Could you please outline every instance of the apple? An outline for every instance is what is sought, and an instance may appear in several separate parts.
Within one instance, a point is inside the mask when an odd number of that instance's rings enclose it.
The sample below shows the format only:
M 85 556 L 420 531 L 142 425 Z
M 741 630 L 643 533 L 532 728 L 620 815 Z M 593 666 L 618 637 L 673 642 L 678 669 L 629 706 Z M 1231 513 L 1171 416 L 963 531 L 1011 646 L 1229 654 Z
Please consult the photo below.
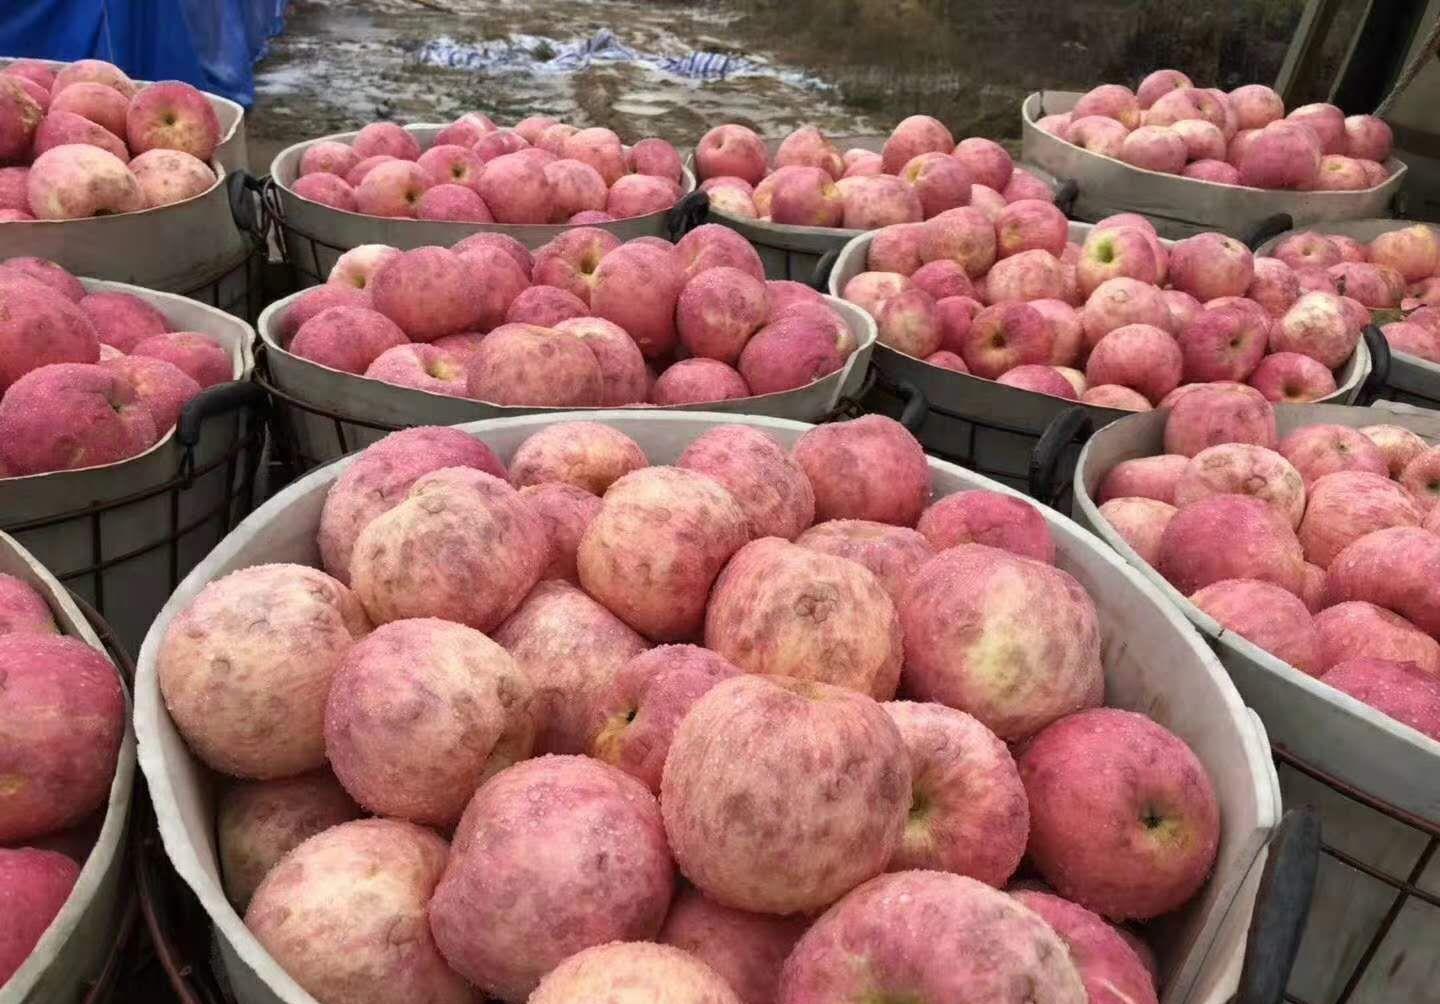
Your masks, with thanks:
M 1085 375 L 1089 385 L 1120 385 L 1136 390 L 1154 404 L 1179 385 L 1186 362 L 1183 341 L 1179 343 L 1161 328 L 1146 324 L 1127 324 L 1106 333 L 1094 346 L 1086 364 Z
M 566 1004 L 579 1000 L 592 1001 L 644 998 L 682 1004 L 743 1004 L 723 976 L 698 958 L 678 948 L 641 941 L 617 942 L 588 948 L 569 957 L 545 975 L 528 999 L 529 1004 Z
M 1188 324 L 1176 339 L 1183 358 L 1183 379 L 1187 384 L 1220 381 L 1244 381 L 1253 373 L 1266 351 L 1268 338 L 1267 326 L 1236 307 L 1206 307 Z
M 1270 401 L 1275 403 L 1300 404 L 1317 401 L 1336 393 L 1337 385 L 1331 370 L 1313 358 L 1295 352 L 1277 352 L 1263 358 L 1246 382 L 1258 390 Z
M 1340 471 L 1366 471 L 1388 478 L 1388 463 L 1384 455 L 1369 438 L 1354 429 L 1345 426 L 1329 424 L 1316 424 L 1297 429 L 1283 439 L 1276 449 L 1300 472 L 1308 489 L 1322 476 Z
M 703 694 L 676 728 L 661 781 L 661 803 L 669 844 L 682 873 L 713 901 L 738 909 L 779 914 L 822 908 L 883 870 L 901 843 L 911 804 L 909 757 L 898 729 L 879 704 L 862 694 L 814 681 L 744 674 L 720 682 Z M 737 807 L 765 807 L 764 826 L 737 823 Z M 822 819 L 833 839 L 817 845 L 803 839 Z M 779 868 L 789 877 L 785 884 L 769 881 Z
M 1306 510 L 1307 499 L 1306 486 L 1300 472 L 1282 455 L 1274 450 L 1246 443 L 1222 443 L 1203 450 L 1191 458 L 1174 487 L 1173 502 L 1182 509 L 1196 501 L 1218 495 L 1234 494 L 1251 496 L 1269 504 L 1293 527 L 1298 527 Z
M 1244 638 L 1278 659 L 1311 676 L 1321 673 L 1319 638 L 1309 610 L 1298 596 L 1268 582 L 1243 579 L 1215 581 L 1190 596 L 1190 601 L 1212 618 L 1225 630 Z
M 1006 205 L 995 222 L 997 255 L 1003 259 L 1025 251 L 1039 249 L 1056 256 L 1060 255 L 1066 247 L 1068 232 L 1068 222 L 1062 212 L 1049 202 L 1038 200 L 1023 200 Z
M 1284 116 L 1284 100 L 1271 88 L 1264 85 L 1250 84 L 1237 87 L 1229 93 L 1230 105 L 1234 109 L 1239 130 L 1260 129 Z
M 1096 501 L 1102 504 L 1113 499 L 1139 497 L 1152 499 L 1174 505 L 1175 489 L 1189 463 L 1190 457 L 1176 454 L 1163 454 L 1158 456 L 1137 458 L 1120 462 L 1108 471 L 1101 480 L 1095 493 Z
M 759 183 L 766 174 L 768 157 L 764 144 L 758 135 L 744 126 L 729 124 L 713 128 L 702 137 L 696 149 L 695 158 L 698 176 L 703 180 L 719 176 L 739 177 L 752 185 Z
M 1126 929 L 1111 925 L 1094 913 L 1062 898 L 1039 891 L 1014 889 L 1009 893 L 1012 897 L 1046 921 L 1064 942 L 1085 986 L 1089 1000 L 1095 1004 L 1157 1004 L 1153 954 L 1141 940 Z
M 1131 228 L 1116 228 L 1092 231 L 1082 247 L 1081 257 L 1077 265 L 1077 278 L 1081 293 L 1088 298 L 1105 280 L 1125 276 L 1151 285 L 1159 281 L 1159 264 L 1149 238 L 1144 232 Z
M 1129 133 L 1121 142 L 1118 159 L 1132 166 L 1151 171 L 1177 175 L 1185 165 L 1187 158 L 1187 143 L 1181 133 L 1166 125 L 1144 125 Z
M 1390 478 L 1398 480 L 1409 462 L 1429 447 L 1426 441 L 1412 431 L 1402 426 L 1387 424 L 1362 427 L 1359 431 L 1371 439 L 1386 457 Z
M 488 995 L 515 1002 L 548 993 L 542 978 L 575 972 L 575 953 L 611 942 L 649 940 L 659 932 L 673 892 L 674 877 L 658 803 L 639 782 L 615 768 L 583 756 L 548 756 L 519 763 L 495 775 L 476 791 L 458 829 L 450 855 L 426 911 L 436 946 L 451 968 Z M 539 857 L 524 849 L 543 844 L 553 851 Z M 495 897 L 488 890 L 513 889 L 512 896 Z M 571 1000 L 563 989 L 554 1000 Z
M 899 608 L 905 637 L 904 689 L 910 696 L 966 709 L 1004 740 L 1016 740 L 1029 736 L 1064 714 L 1100 704 L 1103 691 L 1096 612 L 1092 601 L 1066 571 L 981 544 L 962 544 L 941 552 L 918 571 Z M 1037 669 L 1019 682 L 998 671 L 1001 650 L 1008 653 L 1002 659 L 1026 658 Z M 1025 619 L 1023 631 L 1017 627 L 1021 610 L 1044 611 L 1044 616 Z
M 1376 659 L 1356 659 L 1339 664 L 1326 673 L 1322 681 L 1431 738 L 1440 741 L 1440 681 L 1418 669 L 1414 664 Z
M 886 140 L 882 150 L 882 167 L 887 174 L 899 174 L 910 161 L 920 154 L 931 152 L 950 154 L 955 148 L 953 137 L 945 125 L 935 118 L 924 115 L 912 115 L 901 121 Z
M 1084 342 L 1087 349 L 1093 349 L 1105 335 L 1117 328 L 1132 324 L 1143 324 L 1168 330 L 1170 322 L 1170 312 L 1165 298 L 1155 286 L 1137 279 L 1122 276 L 1106 280 L 1091 292 L 1080 313 L 1084 332 Z
M 1288 121 L 1302 124 L 1311 129 L 1320 141 L 1323 154 L 1343 154 L 1345 147 L 1344 112 L 1333 104 L 1312 103 L 1293 109 L 1286 118 Z
M 1272 583 L 1299 596 L 1303 584 L 1303 551 L 1289 520 L 1267 501 L 1237 493 L 1206 496 L 1180 509 L 1165 530 L 1161 541 L 1157 571 L 1186 596 L 1212 583 L 1227 579 L 1255 579 Z
M 946 152 L 920 153 L 906 164 L 900 174 L 911 184 L 920 200 L 924 216 L 928 219 L 944 211 L 969 204 L 973 179 L 967 167 Z
M 1128 88 L 1117 84 L 1101 84 L 1081 96 L 1072 110 L 1073 117 L 1101 116 L 1118 121 L 1128 129 L 1135 129 L 1141 122 L 1140 106 L 1137 95 Z
M 1431 676 L 1440 676 L 1440 644 L 1399 615 L 1368 602 L 1356 600 L 1331 605 L 1315 615 L 1314 622 L 1319 639 L 1321 672 L 1343 662 L 1362 658 L 1385 659 L 1412 663 Z
M 716 903 L 687 885 L 679 890 L 657 940 L 684 950 L 720 974 L 743 1004 L 774 1004 L 782 966 L 808 925 L 807 919 L 799 916 L 780 917 L 737 910 Z
M 1157 99 L 1170 91 L 1194 86 L 1190 78 L 1182 72 L 1174 69 L 1160 69 L 1149 73 L 1140 83 L 1135 92 L 1137 105 L 1142 110 L 1148 110 Z
M 977 376 L 993 379 L 1021 364 L 1047 364 L 1053 352 L 1053 333 L 1040 313 L 1026 303 L 1004 303 L 986 308 L 975 315 L 965 336 L 961 354 L 969 370 Z
M 1269 337 L 1269 348 L 1276 352 L 1294 352 L 1308 356 L 1332 370 L 1342 366 L 1354 351 L 1360 338 L 1359 326 L 1352 322 L 1340 297 L 1324 292 L 1307 292 L 1298 298 L 1294 303 L 1272 326 Z
M 884 1001 L 1085 1004 L 1088 998 L 1082 979 L 1060 937 L 1042 918 L 1003 893 L 968 877 L 935 871 L 905 871 L 871 880 L 834 905 L 801 937 L 783 969 L 775 1004 L 865 1004 Z
M 1099 506 L 1100 514 L 1141 559 L 1152 566 L 1158 562 L 1160 545 L 1165 529 L 1177 511 L 1176 507 L 1165 502 L 1143 497 L 1121 497 L 1110 499 Z
M 160 148 L 182 151 L 205 163 L 210 161 L 220 140 L 220 126 L 218 118 L 208 98 L 192 85 L 176 81 L 168 81 L 145 86 L 131 99 L 126 114 L 123 133 L 132 152 L 137 154 Z
M 1032 823 L 1028 855 L 1043 877 L 1062 895 L 1112 920 L 1147 919 L 1167 913 L 1186 903 L 1203 884 L 1213 866 L 1219 844 L 1219 811 L 1213 785 L 1202 764 L 1184 741 L 1145 715 L 1113 708 L 1096 708 L 1064 717 L 1034 737 L 1017 760 L 1030 802 Z M 1092 839 L 1074 841 L 1075 826 L 1085 826 Z
M 1369 115 L 1350 115 L 1344 119 L 1345 153 L 1354 158 L 1371 161 L 1383 165 L 1390 157 L 1393 147 L 1393 134 L 1389 125 L 1380 117 Z

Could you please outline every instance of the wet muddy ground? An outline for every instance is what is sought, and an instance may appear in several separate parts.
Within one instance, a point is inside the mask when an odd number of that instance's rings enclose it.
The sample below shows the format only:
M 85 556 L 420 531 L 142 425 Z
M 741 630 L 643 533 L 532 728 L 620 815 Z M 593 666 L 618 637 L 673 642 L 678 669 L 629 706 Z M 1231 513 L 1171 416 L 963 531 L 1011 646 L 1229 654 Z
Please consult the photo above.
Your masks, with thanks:
M 387 117 L 402 121 L 447 121 L 470 109 L 508 123 L 535 112 L 614 129 L 628 140 L 657 134 L 687 146 L 712 124 L 738 120 L 773 135 L 809 121 L 836 135 L 886 131 L 897 120 L 918 110 L 939 116 L 959 135 L 1019 138 L 1018 103 L 1027 92 L 1044 87 L 1084 88 L 1100 80 L 1128 80 L 1154 65 L 1179 65 L 1207 84 L 1232 87 L 1246 81 L 1274 79 L 1303 0 L 1232 0 L 1201 10 L 1195 5 L 1142 3 L 1131 0 L 989 0 L 710 0 L 700 3 L 615 0 L 294 0 L 285 28 L 257 69 L 257 99 L 248 124 L 255 169 L 264 170 L 275 151 L 287 144 Z M 718 75 L 688 79 L 674 64 L 689 57 Z M 576 59 L 574 50 L 589 41 L 603 49 L 594 59 Z M 619 46 L 634 58 L 611 58 Z

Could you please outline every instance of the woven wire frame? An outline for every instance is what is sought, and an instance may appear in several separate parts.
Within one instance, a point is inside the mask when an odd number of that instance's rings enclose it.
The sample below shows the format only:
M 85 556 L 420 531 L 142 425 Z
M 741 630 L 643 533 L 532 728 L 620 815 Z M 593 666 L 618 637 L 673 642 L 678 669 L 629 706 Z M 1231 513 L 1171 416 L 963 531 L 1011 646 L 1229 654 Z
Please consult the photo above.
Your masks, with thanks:
M 331 261 L 350 249 L 330 243 L 297 227 L 286 219 L 280 200 L 278 186 L 272 179 L 266 179 L 261 188 L 261 205 L 265 229 L 278 246 L 283 260 L 294 272 L 297 289 L 323 283 L 328 279 L 329 268 L 322 264 L 322 248 Z
M 112 931 L 112 939 L 100 972 L 85 982 L 79 1004 L 104 1004 L 112 998 L 120 975 L 127 947 L 132 940 L 140 910 L 139 898 L 134 888 L 122 886 L 123 903 Z M 70 597 L 93 630 L 121 675 L 127 688 L 133 691 L 135 666 L 128 652 L 112 628 L 84 598 L 72 592 Z M 122 854 L 133 856 L 136 836 L 139 832 L 134 794 L 127 826 L 127 834 L 122 845 Z M 139 790 L 142 784 L 137 777 L 135 791 Z
M 1347 1004 L 1352 1000 L 1368 970 L 1410 899 L 1417 900 L 1440 911 L 1440 898 L 1417 885 L 1440 848 L 1440 821 L 1427 820 L 1366 793 L 1293 753 L 1282 744 L 1273 743 L 1273 752 L 1276 763 L 1288 767 L 1357 804 L 1397 822 L 1425 838 L 1426 842 L 1415 863 L 1405 876 L 1396 876 L 1366 863 L 1322 840 L 1320 848 L 1323 855 L 1388 887 L 1395 894 L 1337 996 L 1328 1001 L 1311 1000 L 1287 992 L 1282 999 L 1289 1004 Z
M 180 549 L 190 535 L 212 530 L 216 544 L 253 508 L 265 424 L 256 413 L 241 417 L 242 431 L 220 456 L 199 467 L 184 462 L 175 476 L 160 484 L 114 499 L 89 504 L 42 517 L 0 523 L 0 529 L 24 542 L 26 534 L 73 523 L 68 532 L 85 534 L 89 542 L 89 564 L 67 569 L 51 568 L 52 574 L 74 592 L 77 587 L 87 587 L 99 616 L 104 617 L 106 606 L 105 572 L 163 548 L 167 549 L 168 592 L 177 589 L 182 575 Z M 166 498 L 166 534 L 144 545 L 109 555 L 106 515 L 161 497 Z M 225 489 L 216 504 L 182 520 L 182 498 L 200 479 L 223 471 Z
M 927 419 L 937 417 L 951 424 L 943 441 L 934 435 L 926 436 L 923 426 L 910 428 L 920 440 L 927 454 L 993 479 L 1024 492 L 1031 491 L 1026 472 L 1009 467 L 998 467 L 987 458 L 1002 455 L 1013 457 L 1032 453 L 1044 432 L 1017 426 L 971 413 L 960 413 L 927 400 Z M 895 391 L 895 384 L 881 375 L 862 399 L 864 410 L 899 418 L 904 401 Z M 1067 491 L 1083 441 L 1066 446 L 1057 475 L 1057 484 Z M 1041 500 L 1068 514 L 1065 497 Z
M 334 458 L 312 456 L 303 451 L 295 423 L 298 412 L 329 422 L 343 455 L 364 446 L 358 439 L 357 431 L 366 430 L 387 434 L 427 422 L 422 420 L 409 424 L 393 424 L 341 413 L 297 398 L 277 387 L 269 372 L 267 358 L 262 345 L 257 355 L 255 380 L 271 398 L 271 441 L 285 481 L 291 480 L 329 462 Z M 830 412 L 815 419 L 814 424 L 848 420 L 873 411 L 862 403 L 876 387 L 885 387 L 901 401 L 906 400 L 904 393 L 872 367 L 867 372 L 861 387 L 854 396 L 841 398 Z

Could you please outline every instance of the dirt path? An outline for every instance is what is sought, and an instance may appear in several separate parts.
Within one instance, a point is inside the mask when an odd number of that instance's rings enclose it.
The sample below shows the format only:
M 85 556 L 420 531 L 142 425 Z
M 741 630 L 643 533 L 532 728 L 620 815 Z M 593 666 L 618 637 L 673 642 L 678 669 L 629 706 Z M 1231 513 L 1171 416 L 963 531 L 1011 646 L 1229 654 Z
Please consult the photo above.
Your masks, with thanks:
M 257 102 L 248 123 L 255 169 L 264 170 L 279 147 L 386 117 L 404 122 L 449 121 L 465 110 L 480 110 L 507 124 L 534 112 L 614 129 L 628 140 L 656 134 L 686 146 L 713 124 L 739 120 L 773 136 L 808 121 L 835 135 L 884 131 L 906 115 L 921 111 L 943 118 L 959 136 L 1019 137 L 1018 103 L 1027 92 L 1047 87 L 1084 89 L 1101 80 L 1130 80 L 1156 65 L 1182 65 L 1204 85 L 1232 86 L 1275 76 L 1303 0 L 1239 0 L 1200 14 L 1189 5 L 1136 4 L 1131 0 L 1073 0 L 1063 3 L 1003 0 L 544 0 L 294 0 L 284 33 L 257 69 Z M 724 74 L 693 80 L 666 63 L 696 54 Z M 604 50 L 597 59 L 576 59 L 574 51 L 588 43 Z M 633 53 L 634 59 L 613 59 L 617 46 Z

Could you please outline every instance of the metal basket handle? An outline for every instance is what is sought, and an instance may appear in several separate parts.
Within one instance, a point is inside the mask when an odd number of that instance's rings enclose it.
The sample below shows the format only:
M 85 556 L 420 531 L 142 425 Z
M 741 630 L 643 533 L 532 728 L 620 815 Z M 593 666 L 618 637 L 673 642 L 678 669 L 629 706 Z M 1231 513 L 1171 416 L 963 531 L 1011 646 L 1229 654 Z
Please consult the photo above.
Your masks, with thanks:
M 817 261 L 809 282 L 811 287 L 822 294 L 829 294 L 829 281 L 840 254 L 841 249 L 833 248 L 824 253 Z
M 698 189 L 686 195 L 667 212 L 666 221 L 667 231 L 672 242 L 677 242 L 689 232 L 707 221 L 709 212 L 709 201 L 708 194 Z
M 1074 406 L 1060 413 L 1049 423 L 1032 451 L 1028 473 L 1028 492 L 1030 496 L 1056 509 L 1064 486 L 1055 484 L 1061 459 L 1066 449 L 1074 443 L 1086 439 L 1093 432 L 1094 424 L 1088 411 L 1084 407 Z
M 1381 398 L 1389 383 L 1392 360 L 1389 343 L 1378 326 L 1373 323 L 1365 326 L 1362 335 L 1370 355 L 1371 365 L 1370 371 L 1360 389 L 1356 401 L 1358 405 L 1367 406 Z
M 263 182 L 243 169 L 236 169 L 226 177 L 227 194 L 232 217 L 238 229 L 249 236 L 258 248 L 265 243 L 264 218 L 261 207 L 261 198 L 264 188 Z
M 1293 219 L 1288 213 L 1280 212 L 1267 217 L 1261 220 L 1245 241 L 1246 246 L 1256 252 L 1264 244 L 1275 237 L 1293 228 L 1295 224 Z
M 1079 184 L 1074 178 L 1062 181 L 1055 191 L 1053 201 L 1056 207 L 1068 218 L 1072 217 L 1073 210 L 1079 194 Z
M 1268 846 L 1267 858 L 1256 896 L 1235 1004 L 1277 1004 L 1281 1001 L 1306 928 L 1318 867 L 1321 831 L 1319 816 L 1312 806 L 1285 812 Z
M 184 450 L 181 465 L 182 486 L 188 488 L 195 469 L 195 449 L 199 442 L 202 429 L 206 419 L 244 409 L 258 414 L 265 408 L 267 401 L 265 391 L 253 381 L 242 380 L 218 384 L 206 389 L 186 403 L 181 412 L 176 426 L 176 438 Z

